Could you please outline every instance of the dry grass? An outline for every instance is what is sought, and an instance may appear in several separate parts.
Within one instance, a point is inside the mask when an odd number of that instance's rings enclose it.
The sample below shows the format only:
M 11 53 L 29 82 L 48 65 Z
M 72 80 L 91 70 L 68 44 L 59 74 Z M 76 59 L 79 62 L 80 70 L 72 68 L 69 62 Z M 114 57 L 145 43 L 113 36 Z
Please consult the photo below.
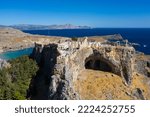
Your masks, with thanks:
M 132 94 L 133 90 L 137 89 L 135 88 L 140 88 L 143 92 L 143 94 L 146 99 L 150 99 L 150 93 L 149 91 L 150 87 L 146 84 L 143 76 L 138 74 L 135 74 L 133 80 L 133 81 L 130 87 L 125 85 L 121 77 L 116 75 L 112 73 L 105 72 L 99 71 L 89 70 L 85 70 L 81 72 L 81 73 L 78 77 L 77 81 L 74 83 L 76 91 L 77 92 L 79 93 L 81 99 L 87 99 L 87 100 L 91 99 L 95 99 L 95 100 L 99 99 L 103 100 L 108 99 L 113 99 L 120 100 L 118 99 L 124 100 L 128 100 L 135 99 L 135 98 Z

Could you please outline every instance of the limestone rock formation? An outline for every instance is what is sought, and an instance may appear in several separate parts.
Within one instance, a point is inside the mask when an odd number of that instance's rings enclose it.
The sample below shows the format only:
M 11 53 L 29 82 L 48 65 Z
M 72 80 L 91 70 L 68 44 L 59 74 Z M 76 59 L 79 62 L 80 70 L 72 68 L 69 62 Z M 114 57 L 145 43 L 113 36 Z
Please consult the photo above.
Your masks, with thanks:
M 74 86 L 76 81 L 78 80 L 78 76 L 83 70 L 88 69 L 98 70 L 115 74 L 121 77 L 123 82 L 127 85 L 125 86 L 130 86 L 132 82 L 133 77 L 133 73 L 137 71 L 137 69 L 135 69 L 135 56 L 136 58 L 135 50 L 133 47 L 124 45 L 125 46 L 116 46 L 104 43 L 98 42 L 97 43 L 88 41 L 86 39 L 83 41 L 79 41 L 75 42 L 70 40 L 67 41 L 62 43 L 53 43 L 46 45 L 44 45 L 36 44 L 33 52 L 31 56 L 36 60 L 40 67 L 40 69 L 36 77 L 32 80 L 30 88 L 30 98 L 33 99 L 81 99 L 80 94 L 76 91 Z M 138 91 L 139 92 L 140 88 Z M 140 96 L 141 98 L 141 93 Z M 144 98 L 143 96 L 142 99 Z
M 35 43 L 35 47 L 31 56 L 32 58 L 36 60 L 40 68 L 35 77 L 31 81 L 29 90 L 27 95 L 29 99 L 150 99 L 150 60 L 150 56 L 147 56 L 137 53 L 133 47 L 126 41 L 124 41 L 121 35 L 96 36 L 92 37 L 81 38 L 73 40 L 74 39 L 63 37 L 56 37 L 33 35 L 24 33 L 18 30 L 13 29 L 9 28 L 0 28 L 0 53 L 4 51 L 9 51 L 29 47 L 33 47 Z M 0 68 L 9 66 L 9 64 L 5 61 L 0 59 Z M 124 44 L 120 45 L 119 41 L 122 40 Z M 117 42 L 110 41 L 108 40 L 117 40 Z
M 137 55 L 136 56 L 136 61 L 135 59 L 136 63 L 135 68 L 137 72 L 146 76 L 146 77 L 150 77 L 150 56 L 147 56 L 139 54 Z

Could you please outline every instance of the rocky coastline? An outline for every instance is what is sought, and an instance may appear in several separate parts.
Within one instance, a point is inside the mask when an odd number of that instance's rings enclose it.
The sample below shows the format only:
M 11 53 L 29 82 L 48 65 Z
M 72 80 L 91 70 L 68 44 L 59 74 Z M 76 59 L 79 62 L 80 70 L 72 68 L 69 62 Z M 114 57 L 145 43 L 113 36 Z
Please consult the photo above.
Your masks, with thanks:
M 22 32 L 22 31 L 16 29 L 5 27 L 7 28 L 0 28 L 0 53 L 9 51 L 13 51 L 27 48 L 34 47 L 35 43 L 39 43 L 43 44 L 46 43 L 44 44 L 55 42 L 55 43 L 58 42 L 64 41 L 69 38 L 61 37 L 50 36 L 34 35 L 30 34 Z
M 100 36 L 77 38 L 72 39 L 65 37 L 56 37 L 35 35 L 27 34 L 15 29 L 9 28 L 0 29 L 0 52 L 13 51 L 31 47 L 35 47 L 30 57 L 36 61 L 39 67 L 39 71 L 37 72 L 36 76 L 32 78 L 28 91 L 27 98 L 30 99 L 39 99 L 62 100 L 89 99 L 139 99 L 141 100 L 146 99 L 150 99 L 150 57 L 145 55 L 141 53 L 137 53 L 133 46 L 127 41 L 123 39 L 121 35 L 118 34 L 114 35 Z M 7 62 L 0 59 L 0 68 L 7 66 Z M 118 41 L 115 42 L 107 41 L 111 39 L 125 42 L 122 44 L 118 43 Z
M 59 43 L 69 40 L 71 40 L 71 38 L 65 37 L 48 36 L 38 35 L 34 35 L 22 32 L 22 31 L 8 27 L 2 27 L 4 28 L 0 28 L 0 53 L 6 52 L 9 51 L 21 50 L 22 49 L 33 47 L 35 46 L 35 43 L 45 44 L 52 43 Z M 99 36 L 95 36 L 89 37 L 89 40 L 92 41 L 99 41 L 103 42 L 110 39 L 118 40 L 122 40 L 124 38 L 119 34 L 115 34 L 113 35 Z M 85 38 L 79 38 L 82 40 Z

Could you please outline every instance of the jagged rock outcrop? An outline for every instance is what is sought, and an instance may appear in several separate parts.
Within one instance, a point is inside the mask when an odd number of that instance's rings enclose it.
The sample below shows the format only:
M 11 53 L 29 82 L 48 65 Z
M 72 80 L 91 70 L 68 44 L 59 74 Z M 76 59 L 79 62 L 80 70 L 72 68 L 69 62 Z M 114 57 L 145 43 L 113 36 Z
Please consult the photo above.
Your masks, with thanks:
M 142 54 L 137 54 L 136 57 L 135 62 L 136 60 L 135 68 L 137 72 L 146 76 L 146 77 L 150 77 L 150 56 L 140 55 Z
M 134 70 L 135 55 L 135 51 L 133 47 L 125 46 L 116 46 L 98 43 L 90 42 L 88 42 L 86 38 L 83 42 L 77 41 L 79 42 L 75 42 L 69 41 L 58 44 L 54 44 L 54 43 L 46 45 L 42 45 L 36 44 L 33 52 L 31 56 L 36 60 L 39 65 L 40 69 L 36 77 L 32 80 L 30 88 L 30 93 L 29 97 L 32 99 L 80 99 L 80 97 L 76 91 L 74 89 L 74 83 L 77 79 L 78 76 L 81 71 L 89 67 L 89 68 L 94 69 L 111 72 L 116 74 L 122 77 L 123 80 L 126 85 L 130 85 L 132 81 L 132 77 Z
M 6 60 L 0 59 L 0 69 L 2 69 L 4 67 L 9 67 L 10 65 Z

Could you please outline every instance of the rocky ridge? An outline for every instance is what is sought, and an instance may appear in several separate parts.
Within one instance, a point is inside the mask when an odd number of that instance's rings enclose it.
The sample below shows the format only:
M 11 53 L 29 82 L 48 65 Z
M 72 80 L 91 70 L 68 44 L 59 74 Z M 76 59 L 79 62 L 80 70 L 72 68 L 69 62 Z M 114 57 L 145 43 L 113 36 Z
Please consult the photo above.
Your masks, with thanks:
M 75 82 L 79 80 L 78 77 L 83 70 L 89 69 L 98 70 L 106 72 L 112 73 L 120 77 L 122 81 L 127 87 L 131 85 L 132 84 L 134 80 L 133 79 L 135 72 L 139 73 L 140 72 L 136 69 L 135 69 L 137 64 L 136 61 L 136 53 L 135 49 L 131 46 L 126 45 L 122 46 L 118 45 L 111 45 L 104 42 L 94 42 L 88 41 L 88 37 L 87 39 L 74 41 L 69 40 L 65 42 L 61 43 L 53 43 L 46 45 L 44 45 L 36 44 L 32 56 L 37 62 L 41 68 L 35 78 L 33 78 L 30 88 L 30 94 L 29 98 L 34 99 L 84 99 L 80 93 L 76 90 L 75 86 Z M 143 98 L 139 98 L 141 99 L 145 99 L 142 93 L 138 94 L 142 90 L 137 88 L 140 91 L 135 91 L 137 95 L 141 97 L 143 96 Z M 145 77 L 150 77 L 147 75 L 145 75 Z

